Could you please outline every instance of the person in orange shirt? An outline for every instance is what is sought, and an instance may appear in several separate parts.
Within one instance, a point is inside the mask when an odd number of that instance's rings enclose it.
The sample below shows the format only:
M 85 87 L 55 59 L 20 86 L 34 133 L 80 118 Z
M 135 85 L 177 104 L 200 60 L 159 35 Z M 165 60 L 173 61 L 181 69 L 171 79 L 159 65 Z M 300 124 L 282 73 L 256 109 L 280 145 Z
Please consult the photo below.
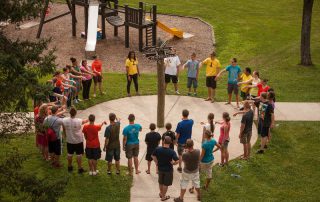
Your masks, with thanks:
M 98 125 L 94 125 L 95 120 L 95 116 L 91 113 L 88 118 L 90 123 L 84 126 L 82 131 L 86 140 L 86 146 L 85 151 L 87 159 L 88 157 L 89 169 L 90 169 L 89 174 L 94 176 L 98 174 L 97 165 L 97 160 L 101 158 L 101 152 L 99 138 L 98 134 L 104 124 L 108 123 L 105 121 Z
M 93 56 L 94 61 L 93 61 L 91 66 L 94 74 L 93 78 L 94 82 L 94 93 L 93 97 L 96 97 L 96 90 L 98 84 L 100 94 L 105 94 L 102 90 L 102 83 L 103 79 L 102 72 L 102 64 L 101 60 L 98 59 L 98 56 Z

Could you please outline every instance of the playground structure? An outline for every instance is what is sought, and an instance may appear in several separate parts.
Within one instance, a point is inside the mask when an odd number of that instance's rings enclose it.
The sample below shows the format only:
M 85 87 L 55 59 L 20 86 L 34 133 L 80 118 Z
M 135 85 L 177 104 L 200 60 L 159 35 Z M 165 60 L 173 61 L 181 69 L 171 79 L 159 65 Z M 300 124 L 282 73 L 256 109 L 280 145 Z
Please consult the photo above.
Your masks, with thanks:
M 180 38 L 184 37 L 184 32 L 176 28 L 170 28 L 157 19 L 157 6 L 148 4 L 143 2 L 139 2 L 139 7 L 137 8 L 130 7 L 127 5 L 121 6 L 118 4 L 118 0 L 100 0 L 96 1 L 84 0 L 66 0 L 69 11 L 49 19 L 45 19 L 47 10 L 48 8 L 49 0 L 45 0 L 44 8 L 41 14 L 41 18 L 37 34 L 37 38 L 40 38 L 42 30 L 44 24 L 66 15 L 71 14 L 72 18 L 72 36 L 76 37 L 77 29 L 76 6 L 80 6 L 84 8 L 85 26 L 84 28 L 85 32 L 84 36 L 87 38 L 86 51 L 94 51 L 96 43 L 96 31 L 98 23 L 98 17 L 101 16 L 101 39 L 106 39 L 105 29 L 106 31 L 106 21 L 114 27 L 114 36 L 118 36 L 118 28 L 124 26 L 125 28 L 125 47 L 129 49 L 130 27 L 138 30 L 138 37 L 139 51 L 143 51 L 144 47 L 155 47 L 157 38 L 157 27 L 174 36 Z M 145 35 L 145 41 L 143 38 Z

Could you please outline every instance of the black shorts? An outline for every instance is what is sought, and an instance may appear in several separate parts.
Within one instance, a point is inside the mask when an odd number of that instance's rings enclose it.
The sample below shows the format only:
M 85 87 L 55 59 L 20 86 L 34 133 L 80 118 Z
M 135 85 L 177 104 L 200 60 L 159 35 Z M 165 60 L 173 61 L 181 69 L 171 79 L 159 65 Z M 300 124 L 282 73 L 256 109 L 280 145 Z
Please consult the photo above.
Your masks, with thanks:
M 70 155 L 74 155 L 72 154 L 76 153 L 76 155 L 80 155 L 84 154 L 84 149 L 83 142 L 76 144 L 67 143 L 67 153 Z
M 178 82 L 178 77 L 175 75 L 173 75 L 165 74 L 165 83 L 170 83 L 171 80 L 173 84 L 174 82 L 174 84 Z
M 248 96 L 249 95 L 245 92 L 241 91 L 240 94 L 241 98 L 244 100 L 246 100 Z
M 56 155 L 61 155 L 61 141 L 62 140 L 58 139 L 55 141 L 49 141 L 48 143 L 48 147 L 49 153 L 54 153 Z
M 87 148 L 85 149 L 86 155 L 86 157 L 89 159 L 97 160 L 101 158 L 101 149 L 99 148 Z
M 173 171 L 166 172 L 160 171 L 158 173 L 158 183 L 161 185 L 167 186 L 171 186 L 173 181 Z
M 261 129 L 261 133 L 260 131 L 261 137 L 267 137 L 269 135 L 269 131 L 270 127 L 268 127 L 262 126 Z
M 106 152 L 105 160 L 109 162 L 112 162 L 113 158 L 115 161 L 119 161 L 120 159 L 120 150 L 122 149 L 118 148 L 113 148 L 115 149 L 108 149 Z
M 94 83 L 101 83 L 102 81 L 102 76 L 100 75 L 96 76 L 93 76 Z
M 206 85 L 209 89 L 210 88 L 216 89 L 216 79 L 215 81 L 216 76 L 207 76 L 206 79 Z
M 146 155 L 145 160 L 150 161 L 152 161 L 153 160 L 152 155 L 155 149 L 156 148 L 147 148 L 147 152 Z

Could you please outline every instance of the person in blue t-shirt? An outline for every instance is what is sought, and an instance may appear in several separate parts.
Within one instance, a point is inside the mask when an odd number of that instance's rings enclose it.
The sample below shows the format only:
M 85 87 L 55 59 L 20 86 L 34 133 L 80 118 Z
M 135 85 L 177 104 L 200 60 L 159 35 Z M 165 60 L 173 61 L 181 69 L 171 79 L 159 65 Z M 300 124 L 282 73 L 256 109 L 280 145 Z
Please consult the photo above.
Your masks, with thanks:
M 231 104 L 232 94 L 233 91 L 236 96 L 237 109 L 238 107 L 239 109 L 239 96 L 238 81 L 240 78 L 241 70 L 239 66 L 237 64 L 237 59 L 235 58 L 234 57 L 231 61 L 231 65 L 227 66 L 226 68 L 219 72 L 215 79 L 217 80 L 223 72 L 229 71 L 228 72 L 228 89 L 227 87 L 228 95 L 228 102 L 225 104 Z
M 138 168 L 139 162 L 138 158 L 139 152 L 139 140 L 138 135 L 139 137 L 139 132 L 142 131 L 142 126 L 139 124 L 134 124 L 135 118 L 134 114 L 130 114 L 128 118 L 129 122 L 129 125 L 124 128 L 123 131 L 123 149 L 126 153 L 126 156 L 128 160 L 128 165 L 129 175 L 132 175 L 132 158 L 134 158 L 134 163 L 135 169 L 137 174 L 141 173 Z
M 214 158 L 213 153 L 221 148 L 221 146 L 220 144 L 216 142 L 216 140 L 212 138 L 212 134 L 211 131 L 207 130 L 205 132 L 205 138 L 202 144 L 202 149 L 200 157 L 201 161 L 200 163 L 201 167 L 201 172 L 205 173 L 206 175 L 206 182 L 204 188 L 205 189 L 207 190 L 210 182 L 212 178 L 212 168 L 214 160 Z M 218 148 L 214 149 L 215 145 Z
M 197 60 L 196 59 L 196 53 L 192 53 L 191 57 L 183 66 L 183 68 L 187 68 L 188 73 L 187 74 L 188 79 L 187 83 L 188 93 L 189 97 L 191 94 L 191 86 L 193 86 L 194 92 L 194 96 L 198 95 L 197 94 L 198 81 L 199 69 L 199 63 L 201 63 Z
M 182 121 L 179 122 L 177 126 L 176 131 L 177 149 L 179 157 L 179 166 L 177 169 L 181 174 L 182 170 L 181 163 L 182 161 L 182 154 L 185 148 L 185 146 L 187 139 L 191 139 L 192 133 L 192 129 L 194 122 L 192 119 L 188 119 L 189 113 L 189 111 L 185 109 L 182 112 Z

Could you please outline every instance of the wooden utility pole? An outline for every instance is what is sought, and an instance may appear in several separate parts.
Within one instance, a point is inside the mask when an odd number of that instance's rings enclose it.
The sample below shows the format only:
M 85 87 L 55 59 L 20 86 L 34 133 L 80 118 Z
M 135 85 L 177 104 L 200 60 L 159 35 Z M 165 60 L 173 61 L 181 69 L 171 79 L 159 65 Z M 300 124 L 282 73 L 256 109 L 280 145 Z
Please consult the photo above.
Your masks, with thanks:
M 172 47 L 166 47 L 166 45 L 167 41 L 163 43 L 159 42 L 160 45 L 156 47 L 147 47 L 143 50 L 146 57 L 151 60 L 155 60 L 157 63 L 157 67 L 158 87 L 158 94 L 157 113 L 157 127 L 161 128 L 164 127 L 165 121 L 165 75 L 164 73 L 165 69 L 164 62 L 164 58 L 175 56 L 175 55 L 172 51 Z

